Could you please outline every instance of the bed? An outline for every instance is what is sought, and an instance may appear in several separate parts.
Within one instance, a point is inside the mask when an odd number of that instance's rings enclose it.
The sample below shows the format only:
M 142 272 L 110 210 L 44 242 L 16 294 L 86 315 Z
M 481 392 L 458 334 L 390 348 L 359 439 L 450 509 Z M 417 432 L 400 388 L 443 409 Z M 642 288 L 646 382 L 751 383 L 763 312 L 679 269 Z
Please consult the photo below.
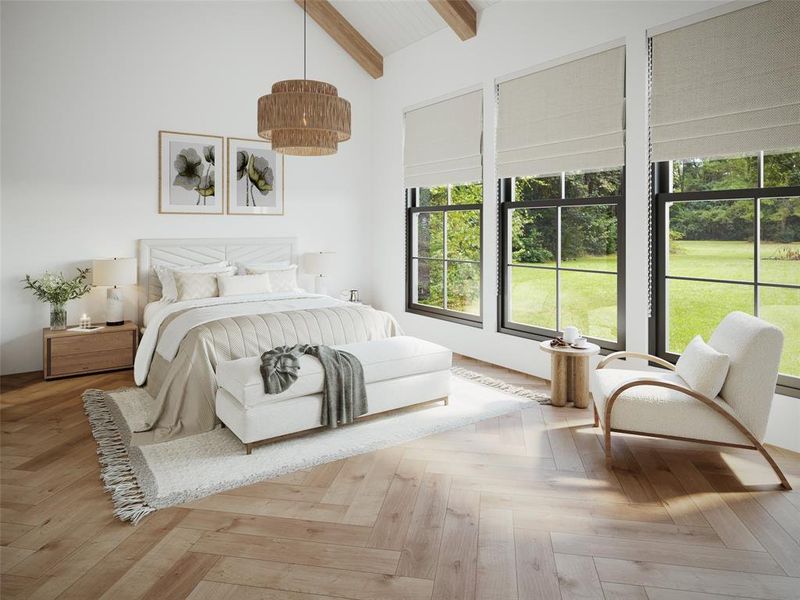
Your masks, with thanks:
M 133 443 L 139 445 L 164 441 L 208 431 L 219 425 L 214 406 L 217 387 L 215 372 L 219 362 L 257 356 L 272 347 L 301 343 L 334 345 L 382 339 L 401 334 L 395 319 L 387 313 L 365 306 L 302 290 L 160 303 L 161 285 L 154 268 L 202 265 L 223 261 L 236 265 L 254 263 L 297 264 L 297 243 L 295 238 L 239 238 L 235 239 L 183 239 L 139 240 L 139 323 L 146 323 L 135 361 L 134 376 L 137 384 L 145 388 L 154 401 L 147 427 L 133 434 Z

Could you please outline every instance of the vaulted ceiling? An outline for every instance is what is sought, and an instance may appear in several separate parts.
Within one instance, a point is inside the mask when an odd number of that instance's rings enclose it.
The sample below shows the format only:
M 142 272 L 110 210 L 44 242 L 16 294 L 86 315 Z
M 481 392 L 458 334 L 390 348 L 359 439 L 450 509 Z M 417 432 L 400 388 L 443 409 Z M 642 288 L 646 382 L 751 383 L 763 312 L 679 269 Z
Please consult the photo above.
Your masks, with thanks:
M 378 78 L 383 74 L 383 57 L 393 53 L 444 28 L 450 27 L 456 40 L 466 40 L 476 35 L 479 15 L 482 10 L 501 0 L 373 0 L 365 1 L 343 0 L 305 0 L 308 15 L 313 19 L 332 37 L 373 77 Z M 295 0 L 298 5 L 303 6 L 304 0 Z

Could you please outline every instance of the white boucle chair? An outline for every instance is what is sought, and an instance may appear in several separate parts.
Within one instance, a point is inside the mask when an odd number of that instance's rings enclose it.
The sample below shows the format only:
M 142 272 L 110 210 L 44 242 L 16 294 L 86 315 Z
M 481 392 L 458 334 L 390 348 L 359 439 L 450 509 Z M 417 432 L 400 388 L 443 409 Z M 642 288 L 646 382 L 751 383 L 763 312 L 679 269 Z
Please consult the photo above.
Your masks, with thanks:
M 717 351 L 730 357 L 730 366 L 719 396 L 713 399 L 695 391 L 675 372 L 675 365 L 652 355 L 624 351 L 611 354 L 599 363 L 592 378 L 595 426 L 601 425 L 604 430 L 606 462 L 612 467 L 611 432 L 617 432 L 758 450 L 772 467 L 785 489 L 791 489 L 788 481 L 776 463 L 762 445 L 778 373 L 783 337 L 781 330 L 765 321 L 741 312 L 733 312 L 726 316 L 714 331 L 708 344 Z M 624 356 L 646 359 L 668 369 L 662 372 L 604 368 L 611 362 Z

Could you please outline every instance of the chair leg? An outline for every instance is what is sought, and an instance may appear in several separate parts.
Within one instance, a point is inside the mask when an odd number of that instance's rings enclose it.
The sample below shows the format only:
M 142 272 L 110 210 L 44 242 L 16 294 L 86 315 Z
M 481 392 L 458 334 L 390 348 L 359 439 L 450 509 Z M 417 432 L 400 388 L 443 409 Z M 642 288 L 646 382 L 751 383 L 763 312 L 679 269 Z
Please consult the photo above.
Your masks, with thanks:
M 247 456 L 252 454 L 253 444 L 249 443 L 246 443 L 245 446 Z
M 607 468 L 613 468 L 613 460 L 611 438 L 611 432 L 610 428 L 606 425 L 603 429 L 604 436 L 604 440 L 605 462 Z
M 595 427 L 599 426 L 599 416 L 596 405 L 593 404 L 593 408 L 594 426 Z
M 767 461 L 779 479 L 784 490 L 792 490 L 791 486 L 781 469 L 761 443 L 756 442 L 756 448 L 763 456 Z

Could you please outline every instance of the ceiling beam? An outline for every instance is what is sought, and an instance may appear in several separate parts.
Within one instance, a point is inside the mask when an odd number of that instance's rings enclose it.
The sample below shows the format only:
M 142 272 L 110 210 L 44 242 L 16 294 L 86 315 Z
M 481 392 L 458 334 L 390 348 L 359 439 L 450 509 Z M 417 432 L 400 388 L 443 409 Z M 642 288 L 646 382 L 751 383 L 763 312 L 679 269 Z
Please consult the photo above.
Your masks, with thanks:
M 324 30 L 370 75 L 376 79 L 383 75 L 383 56 L 326 0 L 294 0 L 298 5 L 305 8 L 308 15 Z
M 475 9 L 470 4 L 468 0 L 429 0 L 431 5 L 463 42 L 475 36 L 477 32 L 477 17 Z

